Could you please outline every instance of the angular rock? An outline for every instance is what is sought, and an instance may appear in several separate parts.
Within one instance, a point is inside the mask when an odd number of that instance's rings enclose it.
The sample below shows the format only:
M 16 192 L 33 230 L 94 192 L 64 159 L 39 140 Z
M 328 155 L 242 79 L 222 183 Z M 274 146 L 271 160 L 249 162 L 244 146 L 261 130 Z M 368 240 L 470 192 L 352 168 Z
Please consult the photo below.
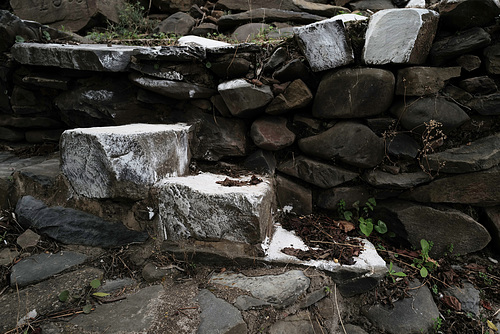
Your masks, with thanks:
M 253 7 L 256 8 L 241 13 L 224 15 L 217 21 L 218 26 L 223 29 L 225 29 L 251 22 L 261 22 L 265 23 L 280 22 L 292 22 L 301 25 L 308 24 L 325 19 L 325 17 L 302 12 L 292 11 L 274 8 L 261 8 Z
M 201 240 L 228 240 L 236 242 L 258 243 L 265 238 L 272 223 L 271 209 L 273 192 L 269 180 L 252 185 L 223 186 L 226 176 L 206 173 L 200 175 L 164 179 L 154 187 L 158 191 L 159 209 L 159 225 L 161 237 L 166 240 L 180 240 L 190 238 Z M 249 178 L 235 179 L 232 183 L 247 182 Z
M 23 249 L 31 248 L 36 247 L 40 239 L 40 235 L 36 234 L 36 233 L 29 229 L 28 229 L 19 236 L 16 241 L 19 246 Z
M 162 280 L 168 277 L 178 276 L 180 271 L 176 268 L 172 266 L 164 268 L 158 267 L 152 263 L 148 263 L 143 267 L 142 272 L 142 276 L 146 282 L 153 282 Z
M 496 18 L 500 13 L 500 9 L 497 1 L 493 0 L 475 1 L 460 0 L 456 1 L 439 1 L 438 8 L 441 16 L 440 21 L 444 28 L 452 31 L 463 30 L 474 27 L 484 27 L 494 23 Z
M 456 175 L 436 180 L 427 185 L 421 186 L 409 192 L 405 196 L 409 199 L 420 202 L 443 203 L 458 203 L 475 205 L 480 206 L 492 206 L 500 204 L 500 189 L 496 186 L 500 180 L 500 171 L 497 166 L 486 171 Z
M 214 73 L 220 78 L 225 79 L 231 79 L 244 77 L 248 74 L 251 69 L 253 65 L 252 60 L 247 58 L 232 54 L 227 54 L 217 58 L 217 60 L 211 62 L 210 70 Z M 227 115 L 231 115 L 229 111 Z
M 398 73 L 396 87 L 396 95 L 413 96 L 420 96 L 433 94 L 438 92 L 445 86 L 447 81 L 452 78 L 460 77 L 461 67 L 449 67 L 445 68 L 429 67 L 410 67 L 398 70 Z
M 119 18 L 119 9 L 123 2 L 119 0 L 102 1 L 52 1 L 48 2 L 40 0 L 32 1 L 28 2 L 20 0 L 11 0 L 10 3 L 15 14 L 23 19 L 35 21 L 61 29 L 63 27 L 72 31 L 76 32 L 90 24 L 94 20 L 100 17 L 116 23 Z
M 431 48 L 432 42 L 436 33 L 439 14 L 431 10 L 407 8 L 409 9 L 392 9 L 382 10 L 371 16 L 365 38 L 365 44 L 363 50 L 363 59 L 365 63 L 369 65 L 398 64 L 420 64 L 424 63 Z
M 18 202 L 15 210 L 19 223 L 25 228 L 31 228 L 60 242 L 67 244 L 73 244 L 106 247 L 114 247 L 126 245 L 132 243 L 140 243 L 145 241 L 150 236 L 145 232 L 140 232 L 128 230 L 124 225 L 118 223 L 114 224 L 109 223 L 98 217 L 84 212 L 72 209 L 59 207 L 48 207 L 42 202 L 30 196 L 24 196 Z
M 495 116 L 500 115 L 500 93 L 493 93 L 485 96 L 475 97 L 470 101 L 467 104 L 471 109 L 478 113 L 482 115 L 491 116 Z
M 494 75 L 500 74 L 500 44 L 495 44 L 493 45 L 488 47 L 484 49 L 483 53 L 484 55 L 484 62 L 488 73 Z
M 168 34 L 173 34 L 183 36 L 188 34 L 194 26 L 196 22 L 195 19 L 188 14 L 182 12 L 178 12 L 171 15 L 166 19 L 164 20 L 155 28 L 155 32 L 163 33 Z
M 394 76 L 390 71 L 372 68 L 362 68 L 352 69 L 348 68 L 328 73 L 324 75 L 319 85 L 314 101 L 313 110 L 313 116 L 320 118 L 356 118 L 372 116 L 379 114 L 387 110 L 391 105 L 394 93 Z
M 381 219 L 388 224 L 388 228 L 406 239 L 416 248 L 420 249 L 420 240 L 425 239 L 434 243 L 434 245 L 431 250 L 431 256 L 443 256 L 452 243 L 456 253 L 465 254 L 477 251 L 482 249 L 490 242 L 491 238 L 488 232 L 484 227 L 469 216 L 457 210 L 446 208 L 439 209 L 403 201 L 391 201 L 387 202 L 378 203 L 377 210 L 381 209 L 376 215 L 377 219 Z
M 56 89 L 61 90 L 68 90 L 70 82 L 70 78 L 59 75 L 52 73 L 44 73 L 42 72 L 38 73 L 34 72 L 34 73 L 30 72 L 30 73 L 22 77 L 22 82 L 27 84 L 39 87 L 44 87 Z
M 242 79 L 238 79 L 234 80 L 221 83 L 218 87 L 218 91 L 223 98 L 232 115 L 245 118 L 254 116 L 273 99 L 273 95 L 269 86 L 265 85 L 260 86 L 254 85 Z
M 311 315 L 307 313 L 302 314 L 296 314 L 289 316 L 282 320 L 276 321 L 269 329 L 269 334 L 279 334 L 283 333 L 292 334 L 314 334 L 322 329 L 318 323 L 310 321 Z
M 394 129 L 397 123 L 397 120 L 393 118 L 389 117 L 379 117 L 377 118 L 372 118 L 366 119 L 366 123 L 369 128 L 375 133 L 378 135 L 382 135 L 386 132 L 389 132 Z M 392 140 L 389 137 L 388 141 Z
M 15 130 L 10 128 L 2 127 L 0 127 L 0 140 L 3 140 L 12 142 L 16 142 L 23 141 L 25 138 L 24 132 Z
M 16 115 L 27 116 L 44 116 L 48 117 L 55 116 L 50 105 L 51 102 L 47 96 L 43 96 L 40 92 L 26 89 L 16 85 L 12 91 L 10 103 L 12 109 Z
M 353 62 L 354 56 L 345 29 L 343 22 L 336 20 L 328 19 L 319 22 L 300 27 L 294 27 L 294 35 L 300 49 L 306 58 L 313 72 L 318 72 L 346 65 Z
M 282 117 L 266 116 L 256 120 L 252 123 L 250 135 L 256 146 L 262 149 L 273 151 L 280 150 L 293 144 L 295 140 L 295 134 L 286 127 L 287 119 Z
M 79 253 L 71 252 L 61 252 L 54 254 L 42 253 L 25 258 L 13 266 L 10 278 L 11 286 L 17 286 L 21 287 L 44 280 L 61 272 L 83 263 L 87 258 L 87 256 Z
M 497 86 L 494 80 L 487 76 L 483 76 L 479 77 L 475 77 L 463 80 L 458 83 L 459 87 L 460 87 L 466 91 L 471 94 L 479 94 L 483 95 L 493 93 L 498 90 Z
M 347 334 L 369 334 L 360 327 L 355 325 L 350 324 L 346 324 L 345 327 L 345 331 L 346 329 Z
M 327 189 L 346 182 L 356 178 L 358 174 L 342 168 L 309 159 L 303 156 L 299 156 L 284 162 L 277 167 L 279 171 L 298 178 L 322 188 Z
M 305 83 L 302 80 L 298 79 L 288 85 L 284 92 L 277 95 L 266 108 L 266 113 L 273 115 L 279 115 L 285 113 L 289 111 L 306 107 L 313 99 L 313 95 Z
M 390 137 L 386 138 L 386 149 L 388 154 L 401 158 L 408 158 L 412 159 L 417 157 L 420 147 L 418 143 L 411 137 L 403 133 L 397 133 L 394 137 Z
M 64 125 L 59 121 L 51 118 L 45 117 L 17 117 L 12 115 L 4 114 L 0 114 L 0 126 L 12 127 L 17 128 L 59 128 Z
M 366 126 L 359 123 L 348 121 L 343 121 L 336 124 L 331 128 L 324 132 L 317 135 L 301 139 L 298 143 L 302 152 L 325 159 L 332 160 L 337 158 L 341 161 L 354 166 L 365 168 L 373 167 L 381 162 L 385 154 L 384 147 L 384 140 L 378 137 Z
M 286 210 L 295 213 L 299 215 L 307 215 L 312 213 L 312 191 L 282 176 L 278 176 L 276 179 L 276 188 L 277 204 L 280 209 Z
M 273 153 L 269 151 L 259 150 L 252 154 L 247 157 L 244 162 L 244 166 L 249 169 L 258 172 L 268 174 L 274 174 L 276 167 L 276 160 Z
M 3 248 L 0 252 L 0 265 L 3 266 L 9 266 L 19 254 L 20 253 L 16 250 L 11 250 L 8 248 Z
M 208 98 L 215 94 L 215 89 L 187 82 L 169 80 L 161 79 L 157 79 L 132 73 L 131 73 L 128 78 L 140 87 L 171 98 L 184 100 L 185 99 Z
M 235 39 L 240 42 L 247 43 L 251 43 L 259 38 L 260 36 L 264 36 L 271 26 L 267 24 L 263 23 L 248 23 L 240 26 L 235 30 L 231 36 Z
M 452 296 L 458 299 L 461 305 L 461 310 L 468 313 L 469 312 L 479 317 L 480 311 L 480 302 L 481 300 L 479 291 L 469 282 L 464 282 L 462 287 L 454 286 L 448 287 L 444 292 L 444 296 Z
M 57 129 L 53 130 L 34 130 L 26 131 L 25 134 L 25 138 L 28 143 L 41 143 L 39 144 L 50 142 L 59 142 L 61 136 L 65 129 Z
M 285 10 L 287 11 L 302 12 L 298 7 L 294 5 L 292 0 L 255 0 L 250 3 L 245 0 L 221 0 L 217 2 L 216 8 L 219 9 L 234 12 L 243 12 L 251 10 L 256 8 L 275 9 Z
M 26 40 L 37 40 L 39 36 L 38 32 L 31 29 L 27 25 L 24 21 L 10 12 L 6 10 L 0 10 L 0 31 L 2 38 L 0 41 L 0 52 L 4 52 L 10 49 L 12 45 L 14 45 L 16 41 L 16 36 L 20 36 Z
M 209 36 L 218 32 L 218 28 L 216 24 L 210 23 L 203 23 L 191 29 L 191 34 L 197 36 Z
M 203 2 L 196 0 L 152 0 L 152 4 L 162 12 L 171 13 L 175 13 L 180 11 L 183 12 L 188 12 L 192 6 L 198 6 L 196 5 L 202 6 Z
M 107 72 L 121 72 L 126 71 L 133 55 L 137 54 L 142 47 L 116 45 L 109 47 L 107 45 L 95 44 L 80 44 L 76 45 L 68 44 L 50 44 L 28 43 L 17 43 L 11 49 L 12 55 L 16 61 L 22 64 L 38 66 L 50 66 L 80 70 Z
M 362 203 L 366 203 L 371 196 L 368 189 L 364 187 L 360 186 L 354 186 L 352 187 L 338 187 L 325 190 L 319 193 L 316 201 L 316 205 L 321 208 L 331 210 L 337 210 L 339 202 L 342 200 L 345 202 L 345 207 L 349 209 L 353 208 L 353 204 L 356 202 Z
M 397 116 L 404 128 L 408 130 L 412 130 L 421 133 L 425 130 L 426 126 L 424 123 L 428 123 L 432 120 L 436 121 L 442 124 L 441 128 L 446 134 L 469 120 L 469 116 L 456 104 L 448 101 L 444 98 L 440 97 L 425 97 L 427 98 L 415 99 L 417 100 L 410 99 L 406 101 L 406 106 L 402 103 L 395 104 L 391 109 L 391 113 L 396 116 Z
M 469 144 L 447 150 L 442 152 L 430 154 L 426 155 L 426 164 L 431 170 L 446 173 L 467 173 L 490 169 L 500 163 L 500 132 L 493 135 L 476 140 Z
M 247 333 L 247 326 L 240 313 L 235 307 L 222 299 L 215 297 L 209 290 L 203 289 L 198 295 L 198 300 L 201 310 L 200 318 L 201 318 L 197 333 L 202 334 L 218 333 L 223 334 L 243 334 Z
M 98 305 L 90 314 L 81 314 L 71 318 L 70 323 L 87 332 L 101 332 L 106 331 L 112 333 L 142 333 L 146 332 L 153 327 L 154 323 L 158 318 L 158 310 L 161 306 L 161 300 L 164 295 L 165 291 L 162 285 L 154 285 L 142 289 L 135 293 L 126 295 L 126 299 L 117 302 Z
M 282 64 L 288 59 L 288 51 L 283 47 L 278 47 L 272 54 L 266 62 L 263 69 L 264 71 L 269 72 L 275 69 Z
M 432 177 L 426 173 L 422 171 L 411 173 L 403 173 L 394 175 L 389 173 L 384 172 L 378 169 L 374 170 L 370 170 L 364 174 L 364 179 L 371 185 L 378 188 L 404 189 L 408 189 L 416 186 L 420 184 L 430 182 L 432 179 Z
M 362 309 L 362 312 L 377 328 L 392 334 L 405 333 L 431 332 L 436 319 L 440 316 L 439 311 L 427 286 L 421 284 L 418 280 L 410 281 L 410 287 L 414 289 L 409 291 L 411 297 L 396 301 L 393 308 L 379 304 Z
M 352 10 L 367 10 L 365 9 L 374 10 L 382 10 L 395 8 L 393 1 L 387 0 L 360 0 L 356 1 L 349 1 L 349 5 L 354 9 Z
M 297 59 L 293 60 L 274 72 L 273 77 L 281 82 L 285 82 L 292 81 L 300 78 L 303 82 L 312 87 L 316 86 L 318 84 L 311 85 L 309 84 L 315 82 L 313 75 L 309 71 L 308 67 L 304 64 L 303 60 Z
M 483 28 L 475 27 L 477 28 L 472 28 L 455 35 L 450 36 L 435 42 L 434 43 L 430 52 L 430 59 L 433 65 L 440 65 L 451 59 L 457 58 L 462 55 L 487 46 L 492 41 L 490 36 Z
M 292 0 L 295 5 L 305 12 L 314 14 L 322 16 L 324 18 L 330 18 L 336 16 L 337 14 L 351 12 L 348 8 L 337 6 L 329 5 L 331 4 L 318 3 L 306 0 Z
M 479 69 L 481 65 L 481 60 L 478 56 L 466 54 L 461 56 L 456 59 L 458 65 L 459 65 L 465 70 L 469 72 Z
M 183 175 L 187 173 L 190 159 L 189 144 L 189 136 L 190 126 L 182 124 L 172 125 L 133 124 L 119 127 L 106 127 L 66 130 L 61 138 L 61 168 L 77 194 L 88 197 L 97 198 L 126 197 L 136 199 L 143 198 L 147 195 L 148 187 L 165 177 Z
M 243 311 L 245 311 L 250 309 L 254 309 L 261 308 L 265 306 L 270 306 L 271 304 L 267 302 L 250 296 L 245 295 L 241 295 L 236 298 L 234 305 L 239 309 Z
M 279 275 L 270 275 L 251 277 L 240 274 L 226 272 L 212 275 L 210 282 L 214 284 L 222 285 L 228 287 L 235 287 L 249 292 L 254 297 L 270 304 L 277 308 L 284 308 L 294 303 L 301 295 L 305 293 L 308 288 L 310 283 L 310 279 L 304 275 L 303 271 L 297 270 L 291 270 Z

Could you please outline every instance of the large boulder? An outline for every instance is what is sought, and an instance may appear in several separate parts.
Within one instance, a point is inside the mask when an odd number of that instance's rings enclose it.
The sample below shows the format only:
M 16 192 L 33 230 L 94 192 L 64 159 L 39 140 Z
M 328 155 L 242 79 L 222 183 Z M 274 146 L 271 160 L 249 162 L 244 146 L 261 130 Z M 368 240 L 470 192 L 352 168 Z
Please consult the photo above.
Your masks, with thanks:
M 391 105 L 394 93 L 394 85 L 395 79 L 393 74 L 389 71 L 381 69 L 369 68 L 359 68 L 353 69 L 348 68 L 330 72 L 324 75 L 321 81 L 316 94 L 312 111 L 314 116 L 320 118 L 358 118 L 372 116 L 379 114 L 387 110 Z
M 299 146 L 302 152 L 314 156 L 329 160 L 333 160 L 337 158 L 341 161 L 348 164 L 359 167 L 366 168 L 374 167 L 381 162 L 384 156 L 384 141 L 373 133 L 368 127 L 362 124 L 350 121 L 344 121 L 336 124 L 331 128 L 320 134 L 299 140 Z
M 433 41 L 437 28 L 439 14 L 431 10 L 407 8 L 409 9 L 392 9 L 382 10 L 371 16 L 366 34 L 363 52 L 363 59 L 365 63 L 369 65 L 398 64 L 421 64 L 425 62 Z
M 67 130 L 63 134 L 61 140 L 61 169 L 78 195 L 93 198 L 109 198 L 116 197 L 138 199 L 146 197 L 149 187 L 164 177 L 186 175 L 190 161 L 189 138 L 190 126 L 182 125 L 167 125 L 133 124 L 119 127 L 103 127 Z
M 167 34 L 174 34 L 183 36 L 188 34 L 195 25 L 196 22 L 195 19 L 188 14 L 181 12 L 177 12 L 161 22 L 155 29 L 156 32 Z

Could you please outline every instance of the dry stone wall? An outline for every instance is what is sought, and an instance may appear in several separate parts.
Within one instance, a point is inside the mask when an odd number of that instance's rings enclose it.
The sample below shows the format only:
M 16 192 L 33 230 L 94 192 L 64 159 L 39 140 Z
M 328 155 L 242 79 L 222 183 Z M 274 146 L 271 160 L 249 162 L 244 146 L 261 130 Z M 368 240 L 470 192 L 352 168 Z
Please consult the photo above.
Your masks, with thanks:
M 193 162 L 232 163 L 275 176 L 278 207 L 291 207 L 296 214 L 308 214 L 320 210 L 335 212 L 340 199 L 349 207 L 374 196 L 378 201 L 376 217 L 382 219 L 403 238 L 418 246 L 421 237 L 435 242 L 435 253 L 443 253 L 451 243 L 463 254 L 481 249 L 499 237 L 500 219 L 493 214 L 500 204 L 499 134 L 500 94 L 497 87 L 500 71 L 500 29 L 495 20 L 500 10 L 494 1 L 485 1 L 489 6 L 478 5 L 476 1 L 460 1 L 454 6 L 439 3 L 431 8 L 394 8 L 381 10 L 366 20 L 352 21 L 344 16 L 325 19 L 309 8 L 310 3 L 289 0 L 286 4 L 295 16 L 305 8 L 299 25 L 286 31 L 294 37 L 278 43 L 261 46 L 253 44 L 230 45 L 193 36 L 184 36 L 175 47 L 138 47 L 78 44 L 15 43 L 15 36 L 24 34 L 30 40 L 43 40 L 36 30 L 6 11 L 0 12 L 0 28 L 7 32 L 0 42 L 3 62 L 0 66 L 0 139 L 9 142 L 57 142 L 64 129 L 142 123 L 170 124 L 183 123 L 191 125 L 192 138 L 190 148 Z M 226 27 L 235 27 L 267 12 L 238 7 L 237 1 L 221 1 L 217 4 L 243 13 L 222 16 L 220 22 Z M 484 14 L 484 20 L 472 20 L 468 15 L 474 10 Z M 286 14 L 281 8 L 270 12 L 277 18 Z M 360 6 L 364 1 L 352 2 Z

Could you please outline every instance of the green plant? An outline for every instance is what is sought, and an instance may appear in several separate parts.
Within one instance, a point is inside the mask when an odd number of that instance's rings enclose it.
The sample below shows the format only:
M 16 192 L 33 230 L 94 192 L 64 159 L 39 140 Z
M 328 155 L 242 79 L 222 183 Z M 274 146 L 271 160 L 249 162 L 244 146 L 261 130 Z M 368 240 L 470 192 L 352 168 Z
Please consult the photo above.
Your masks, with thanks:
M 389 267 L 389 269 L 387 275 L 392 279 L 394 283 L 396 282 L 396 278 L 399 277 L 406 277 L 407 275 L 403 272 L 400 271 L 396 272 L 393 268 L 393 263 L 391 260 Z
M 438 287 L 435 283 L 431 288 L 432 292 L 437 295 L 439 291 L 438 292 Z
M 25 41 L 25 40 L 22 36 L 18 35 L 16 35 L 15 40 L 16 43 L 24 43 Z
M 440 331 L 440 330 L 442 326 L 442 319 L 439 317 L 436 318 L 432 320 L 434 320 L 433 328 L 436 334 L 437 333 Z
M 488 276 L 488 274 L 482 272 L 478 272 L 479 277 L 483 280 L 486 285 L 491 285 L 493 284 L 493 280 Z
M 425 240 L 426 239 L 421 239 L 420 242 L 421 246 L 420 257 L 413 260 L 412 266 L 416 267 L 416 268 L 420 269 L 420 274 L 422 278 L 427 277 L 429 273 L 437 267 L 436 261 L 432 259 L 429 255 L 429 253 L 433 246 L 433 242 Z
M 42 36 L 45 40 L 50 41 L 51 39 L 51 37 L 49 32 L 45 30 L 46 31 L 43 31 L 42 35 L 44 36 Z
M 83 304 L 82 311 L 86 314 L 90 313 L 93 308 L 93 304 L 90 298 L 91 296 L 99 298 L 100 297 L 105 297 L 110 295 L 108 293 L 100 292 L 95 292 L 95 290 L 101 286 L 101 281 L 98 279 L 93 279 L 90 283 L 86 290 L 80 295 L 71 295 L 68 289 L 61 292 L 58 296 L 59 300 L 64 303 L 71 300 L 78 301 Z
M 355 210 L 354 214 L 352 211 L 346 210 L 346 204 L 344 200 L 340 200 L 337 206 L 338 214 L 346 220 L 349 221 L 357 220 L 359 224 L 360 232 L 368 238 L 374 230 L 380 234 L 384 234 L 388 232 L 387 225 L 379 219 L 375 225 L 373 218 L 369 217 L 371 212 L 376 208 L 376 202 L 375 198 L 369 198 L 365 204 L 365 206 L 361 208 L 359 206 L 359 200 L 352 205 Z

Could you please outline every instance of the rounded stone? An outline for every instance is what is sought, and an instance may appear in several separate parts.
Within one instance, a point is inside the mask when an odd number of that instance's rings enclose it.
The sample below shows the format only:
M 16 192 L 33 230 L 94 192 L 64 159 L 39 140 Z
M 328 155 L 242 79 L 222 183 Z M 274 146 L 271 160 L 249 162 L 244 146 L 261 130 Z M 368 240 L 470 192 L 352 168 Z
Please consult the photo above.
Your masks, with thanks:
M 260 118 L 253 122 L 251 129 L 251 137 L 254 142 L 259 148 L 272 151 L 276 151 L 291 145 L 295 140 L 295 134 L 287 128 L 286 124 L 287 122 L 286 118 L 269 116 Z

